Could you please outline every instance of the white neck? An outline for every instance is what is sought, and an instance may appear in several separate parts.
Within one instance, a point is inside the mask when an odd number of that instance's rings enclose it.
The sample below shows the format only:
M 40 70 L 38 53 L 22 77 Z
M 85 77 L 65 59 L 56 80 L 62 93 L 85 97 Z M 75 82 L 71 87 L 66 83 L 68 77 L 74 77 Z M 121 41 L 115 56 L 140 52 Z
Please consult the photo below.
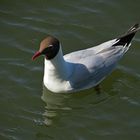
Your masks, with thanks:
M 68 63 L 64 60 L 62 51 L 61 47 L 61 45 L 58 53 L 53 59 L 49 60 L 45 59 L 45 63 L 44 74 L 44 83 L 47 82 L 54 81 L 54 82 L 59 80 L 60 81 L 66 81 L 70 74 L 69 68 L 67 67 L 69 67 Z

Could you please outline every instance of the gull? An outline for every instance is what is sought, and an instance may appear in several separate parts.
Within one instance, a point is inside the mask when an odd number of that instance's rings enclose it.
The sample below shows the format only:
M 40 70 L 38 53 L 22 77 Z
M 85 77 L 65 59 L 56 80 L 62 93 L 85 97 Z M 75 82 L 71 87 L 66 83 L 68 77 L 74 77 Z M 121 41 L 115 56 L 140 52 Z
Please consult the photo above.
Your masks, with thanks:
M 44 55 L 45 60 L 44 61 L 44 75 L 43 82 L 45 86 L 49 90 L 52 92 L 57 93 L 67 93 L 76 92 L 94 87 L 98 89 L 98 85 L 115 69 L 118 62 L 124 55 L 128 50 L 131 44 L 131 41 L 137 31 L 140 29 L 139 24 L 136 24 L 133 26 L 123 35 L 114 39 L 107 41 L 99 45 L 89 48 L 69 53 L 70 54 L 63 55 L 62 47 L 60 41 L 55 37 L 50 35 L 41 41 L 39 50 L 33 55 L 32 60 L 34 60 L 38 57 L 42 55 Z

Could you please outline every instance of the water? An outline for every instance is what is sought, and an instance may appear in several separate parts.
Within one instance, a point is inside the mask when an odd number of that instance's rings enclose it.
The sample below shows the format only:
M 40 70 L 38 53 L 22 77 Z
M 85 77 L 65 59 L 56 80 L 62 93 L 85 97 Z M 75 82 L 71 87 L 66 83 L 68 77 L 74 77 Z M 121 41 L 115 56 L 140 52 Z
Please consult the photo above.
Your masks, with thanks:
M 131 48 L 125 57 L 122 59 L 117 68 L 106 80 L 102 82 L 102 93 L 98 96 L 93 89 L 88 90 L 75 94 L 71 94 L 67 95 L 63 94 L 53 94 L 42 86 L 43 68 L 43 58 L 40 57 L 37 61 L 33 62 L 31 60 L 33 53 L 38 49 L 40 41 L 48 34 L 54 35 L 61 40 L 63 46 L 63 50 L 65 54 L 75 50 L 87 48 L 98 44 L 102 42 L 113 38 L 125 32 L 130 26 L 136 22 L 139 22 L 139 9 L 140 1 L 117 0 L 101 0 L 97 1 L 89 0 L 88 1 L 84 0 L 61 0 L 57 1 L 47 0 L 48 1 L 42 0 L 38 1 L 32 0 L 20 0 L 22 1 L 15 0 L 11 1 L 5 0 L 1 0 L 0 3 L 0 83 L 0 140 L 66 140 L 91 140 L 95 139 L 114 140 L 124 140 L 139 139 L 140 121 L 140 67 L 139 63 L 140 51 L 140 33 L 138 33 L 134 40 Z

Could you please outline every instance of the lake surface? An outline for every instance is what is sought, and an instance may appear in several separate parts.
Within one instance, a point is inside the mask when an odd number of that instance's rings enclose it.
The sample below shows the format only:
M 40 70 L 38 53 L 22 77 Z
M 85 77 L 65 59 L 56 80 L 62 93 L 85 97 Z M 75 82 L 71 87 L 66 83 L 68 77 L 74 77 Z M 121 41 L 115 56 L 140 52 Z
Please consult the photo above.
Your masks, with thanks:
M 64 54 L 81 49 L 87 48 L 101 43 L 116 37 L 122 34 L 131 26 L 135 23 L 140 21 L 140 1 L 120 0 L 100 0 L 96 1 L 92 0 L 61 0 L 57 1 L 49 0 L 11 0 L 1 0 L 0 3 L 0 83 L 0 140 L 85 140 L 139 140 L 140 138 L 140 53 L 140 33 L 138 33 L 134 39 L 130 50 L 129 51 L 120 62 L 116 70 L 105 80 L 101 84 L 102 91 L 99 95 L 92 89 L 87 90 L 74 94 L 54 94 L 44 88 L 42 83 L 43 73 L 43 57 L 38 58 L 38 60 L 34 62 L 30 60 L 35 51 L 38 50 L 40 41 L 47 35 L 50 34 L 55 36 L 60 39 L 63 47 Z

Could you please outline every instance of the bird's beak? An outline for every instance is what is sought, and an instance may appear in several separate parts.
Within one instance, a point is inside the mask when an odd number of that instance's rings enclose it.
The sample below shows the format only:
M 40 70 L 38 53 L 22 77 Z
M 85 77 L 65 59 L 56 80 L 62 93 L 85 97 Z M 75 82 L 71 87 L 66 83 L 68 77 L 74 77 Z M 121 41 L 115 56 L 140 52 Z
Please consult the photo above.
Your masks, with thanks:
M 38 51 L 33 55 L 32 60 L 34 60 L 42 54 Z

